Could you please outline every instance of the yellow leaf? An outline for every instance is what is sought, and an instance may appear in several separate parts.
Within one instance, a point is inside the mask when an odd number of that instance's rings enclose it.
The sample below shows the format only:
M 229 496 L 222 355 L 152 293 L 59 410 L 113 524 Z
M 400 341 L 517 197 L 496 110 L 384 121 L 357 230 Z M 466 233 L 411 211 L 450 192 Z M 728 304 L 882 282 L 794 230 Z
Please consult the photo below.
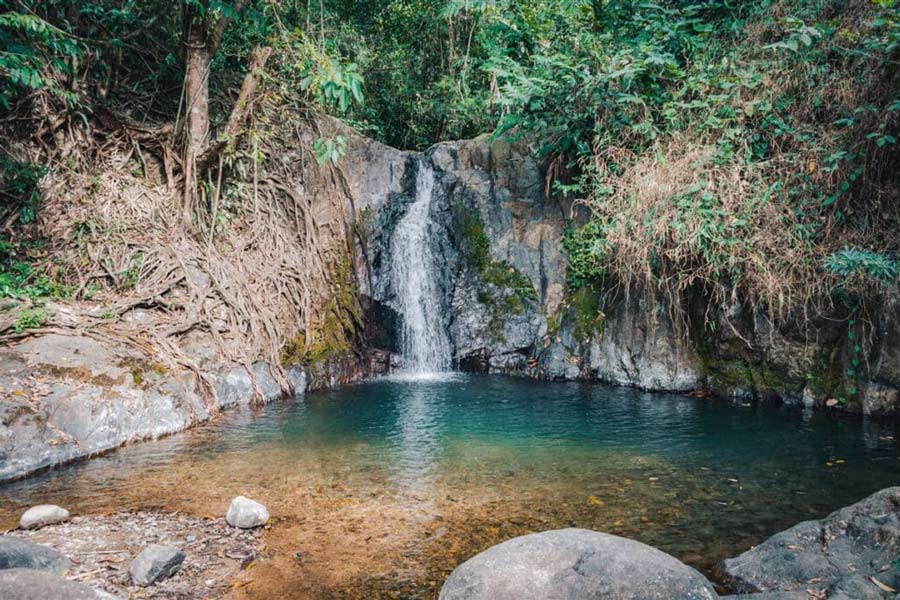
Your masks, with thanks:
M 589 503 L 599 506 L 603 506 L 605 503 L 596 496 L 591 495 L 588 499 Z
M 881 582 L 873 576 L 869 577 L 873 583 L 883 591 L 890 593 L 896 593 L 896 590 L 885 584 Z

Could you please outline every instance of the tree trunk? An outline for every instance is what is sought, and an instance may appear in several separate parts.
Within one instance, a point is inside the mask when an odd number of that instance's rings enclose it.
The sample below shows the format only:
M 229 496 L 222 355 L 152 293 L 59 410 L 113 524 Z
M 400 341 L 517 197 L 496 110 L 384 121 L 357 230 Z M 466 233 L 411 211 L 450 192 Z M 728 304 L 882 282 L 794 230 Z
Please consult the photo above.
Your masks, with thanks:
M 184 185 L 182 208 L 182 225 L 187 230 L 191 230 L 196 187 L 197 158 L 204 149 L 209 129 L 209 72 L 212 56 L 208 44 L 206 26 L 203 20 L 188 15 L 186 44 L 187 50 L 184 86 L 185 94 L 185 135 L 183 161 Z
M 249 61 L 249 68 L 244 78 L 238 98 L 233 108 L 223 132 L 218 135 L 216 141 L 208 146 L 198 158 L 195 166 L 197 170 L 201 172 L 211 164 L 223 150 L 229 151 L 233 150 L 243 122 L 246 118 L 252 103 L 260 77 L 263 73 L 266 64 L 272 53 L 272 47 L 259 46 L 252 51 Z

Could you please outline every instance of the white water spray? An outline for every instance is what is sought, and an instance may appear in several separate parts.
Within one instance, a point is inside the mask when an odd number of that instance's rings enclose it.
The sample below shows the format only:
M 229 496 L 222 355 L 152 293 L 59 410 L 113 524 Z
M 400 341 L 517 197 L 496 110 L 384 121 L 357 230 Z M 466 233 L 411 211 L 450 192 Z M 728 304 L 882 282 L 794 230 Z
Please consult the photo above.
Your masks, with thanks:
M 446 371 L 450 366 L 450 343 L 443 325 L 440 296 L 436 280 L 437 264 L 429 238 L 431 229 L 434 225 L 430 215 L 435 179 L 432 167 L 424 161 L 420 161 L 416 181 L 416 196 L 407 213 L 398 224 L 391 241 L 391 277 L 403 323 L 400 335 L 401 348 L 404 359 L 404 372 L 419 375 Z

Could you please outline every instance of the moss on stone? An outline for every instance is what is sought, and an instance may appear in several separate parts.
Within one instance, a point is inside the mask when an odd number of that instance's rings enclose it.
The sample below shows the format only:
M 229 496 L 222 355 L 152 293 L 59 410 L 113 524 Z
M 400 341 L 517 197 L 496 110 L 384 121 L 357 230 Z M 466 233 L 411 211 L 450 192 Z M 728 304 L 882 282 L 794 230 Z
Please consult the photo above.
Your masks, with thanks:
M 460 248 L 466 267 L 481 279 L 483 286 L 476 297 L 480 303 L 488 307 L 490 314 L 488 332 L 494 342 L 502 342 L 504 327 L 510 315 L 520 315 L 525 314 L 528 302 L 539 302 L 538 295 L 530 279 L 504 261 L 491 261 L 490 256 L 490 240 L 486 233 L 484 224 L 476 211 L 458 203 L 452 207 L 459 237 Z
M 591 285 L 584 285 L 569 295 L 568 302 L 574 317 L 574 333 L 577 338 L 593 337 L 595 334 L 602 333 L 607 315 L 602 311 L 599 292 Z
M 490 243 L 479 215 L 460 206 L 456 211 L 458 218 L 461 249 L 467 265 L 478 273 L 483 274 L 490 264 Z
M 354 343 L 362 326 L 362 313 L 352 257 L 349 251 L 339 253 L 331 268 L 332 289 L 321 318 L 310 331 L 302 331 L 288 340 L 282 348 L 280 355 L 282 365 L 287 367 L 299 364 L 314 365 L 353 353 Z

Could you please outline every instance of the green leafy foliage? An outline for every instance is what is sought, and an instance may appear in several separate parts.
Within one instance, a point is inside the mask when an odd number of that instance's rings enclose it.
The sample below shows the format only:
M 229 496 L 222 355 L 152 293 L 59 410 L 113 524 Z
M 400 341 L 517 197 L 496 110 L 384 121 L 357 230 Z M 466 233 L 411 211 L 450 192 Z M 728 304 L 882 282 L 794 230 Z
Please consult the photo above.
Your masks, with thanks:
M 825 264 L 827 269 L 832 273 L 842 277 L 865 276 L 879 281 L 886 282 L 896 281 L 900 276 L 900 261 L 885 255 L 863 249 L 851 248 L 844 248 L 828 257 Z
M 27 262 L 15 261 L 0 269 L 0 298 L 27 299 L 36 299 L 45 297 L 64 298 L 71 296 L 72 289 L 35 272 L 31 264 Z
M 44 325 L 49 318 L 48 312 L 43 307 L 33 307 L 21 310 L 12 325 L 12 328 L 15 333 L 22 333 L 30 329 L 37 329 Z
M 31 12 L 11 12 L 0 13 L 0 74 L 4 83 L 0 90 L 0 105 L 9 110 L 17 97 L 31 91 L 45 90 L 69 103 L 77 103 L 78 96 L 65 85 L 74 75 L 72 65 L 82 54 L 82 48 L 74 37 Z
M 35 219 L 39 206 L 41 195 L 39 187 L 40 180 L 46 172 L 46 168 L 35 164 L 9 159 L 6 155 L 0 154 L 0 206 L 6 207 L 10 211 L 18 212 L 18 220 L 20 224 L 27 225 Z
M 326 139 L 320 138 L 315 141 L 313 147 L 318 163 L 322 165 L 329 163 L 336 165 L 341 158 L 345 155 L 347 147 L 347 137 L 338 135 L 333 138 Z

